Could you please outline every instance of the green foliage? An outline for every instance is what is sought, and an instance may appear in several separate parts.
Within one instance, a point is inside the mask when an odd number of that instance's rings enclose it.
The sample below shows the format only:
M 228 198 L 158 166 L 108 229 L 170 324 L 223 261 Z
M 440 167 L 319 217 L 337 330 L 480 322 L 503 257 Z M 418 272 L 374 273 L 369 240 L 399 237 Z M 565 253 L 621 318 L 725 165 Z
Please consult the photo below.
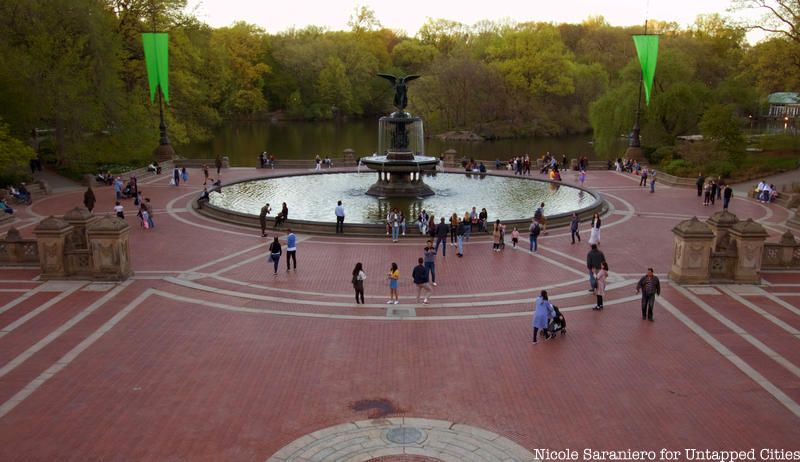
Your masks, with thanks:
M 15 184 L 27 178 L 26 168 L 29 160 L 35 157 L 35 153 L 29 146 L 10 135 L 8 126 L 0 117 L 0 185 Z
M 728 161 L 734 164 L 741 164 L 743 157 L 745 143 L 742 130 L 734 113 L 734 107 L 730 105 L 715 104 L 708 108 L 703 115 L 702 119 L 699 123 L 702 134 L 715 144 L 717 148 L 727 155 Z

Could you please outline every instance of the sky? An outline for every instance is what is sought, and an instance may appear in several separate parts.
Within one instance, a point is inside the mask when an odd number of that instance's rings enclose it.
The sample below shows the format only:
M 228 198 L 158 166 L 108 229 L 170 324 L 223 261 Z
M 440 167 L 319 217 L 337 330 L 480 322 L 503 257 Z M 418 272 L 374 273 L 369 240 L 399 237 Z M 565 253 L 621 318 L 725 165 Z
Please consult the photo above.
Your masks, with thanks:
M 413 36 L 428 18 L 453 20 L 469 25 L 485 19 L 492 20 L 512 19 L 517 22 L 538 21 L 561 23 L 580 23 L 588 17 L 602 15 L 610 25 L 621 26 L 643 24 L 645 18 L 676 22 L 683 26 L 693 24 L 697 15 L 715 13 L 726 15 L 732 0 L 556 0 L 370 0 L 292 0 L 279 2 L 259 0 L 189 0 L 188 4 L 200 19 L 214 27 L 226 26 L 241 20 L 258 25 L 270 33 L 278 33 L 293 27 L 300 28 L 310 25 L 322 26 L 332 30 L 348 30 L 347 21 L 357 6 L 363 5 L 372 9 L 383 26 L 391 29 L 402 30 Z M 756 34 L 747 37 L 752 42 L 761 38 Z

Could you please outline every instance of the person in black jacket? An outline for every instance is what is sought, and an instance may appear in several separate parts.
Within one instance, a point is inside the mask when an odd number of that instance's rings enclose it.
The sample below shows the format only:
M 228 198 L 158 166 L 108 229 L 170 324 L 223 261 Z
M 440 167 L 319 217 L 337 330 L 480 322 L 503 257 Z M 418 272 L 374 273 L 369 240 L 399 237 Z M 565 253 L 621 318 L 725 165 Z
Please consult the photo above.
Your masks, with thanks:
M 596 244 L 592 244 L 591 249 L 587 255 L 587 268 L 589 272 L 589 277 L 590 287 L 589 291 L 594 293 L 596 289 L 596 281 L 595 276 L 596 272 L 600 270 L 601 264 L 606 260 L 603 252 L 598 249 Z
M 439 245 L 442 244 L 443 256 L 446 256 L 446 251 L 447 243 L 446 243 L 449 227 L 445 222 L 445 218 L 441 218 L 439 223 L 436 227 L 435 234 L 436 240 L 434 252 L 436 254 L 438 254 Z
M 277 235 L 271 244 L 270 243 L 269 250 L 270 254 L 269 259 L 274 265 L 274 276 L 277 276 L 277 271 L 279 262 L 282 252 L 281 246 L 279 242 Z
M 423 301 L 424 305 L 428 303 L 428 298 L 432 291 L 429 282 L 429 270 L 423 265 L 424 260 L 420 257 L 418 260 L 418 265 L 413 269 L 412 276 L 414 283 L 417 287 L 417 292 L 416 303 L 419 303 L 421 293 L 423 289 L 426 290 L 426 295 Z
M 729 203 L 731 199 L 733 194 L 733 190 L 730 185 L 726 184 L 724 188 L 723 195 L 723 209 L 726 210 L 728 209 Z
M 457 243 L 457 257 L 463 257 L 463 241 L 465 233 L 466 232 L 463 220 L 460 220 L 456 229 Z
M 703 188 L 705 184 L 705 177 L 701 174 L 703 173 L 699 173 L 696 183 L 697 191 L 697 197 L 701 197 L 703 193 Z

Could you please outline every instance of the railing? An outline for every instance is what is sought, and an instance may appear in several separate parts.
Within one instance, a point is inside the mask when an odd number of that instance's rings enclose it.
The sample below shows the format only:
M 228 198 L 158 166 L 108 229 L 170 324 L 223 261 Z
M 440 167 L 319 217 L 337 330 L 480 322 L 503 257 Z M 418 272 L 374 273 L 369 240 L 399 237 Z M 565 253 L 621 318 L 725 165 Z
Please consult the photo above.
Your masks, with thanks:
M 733 280 L 737 256 L 735 252 L 719 252 L 721 253 L 712 252 L 709 263 L 710 275 L 711 279 L 716 281 L 723 280 Z
M 767 269 L 783 269 L 790 268 L 795 269 L 800 268 L 800 244 L 776 243 L 765 243 L 762 255 L 762 268 Z
M 34 239 L 22 239 L 18 240 L 0 240 L 0 265 L 7 266 L 39 266 L 39 261 L 37 241 Z

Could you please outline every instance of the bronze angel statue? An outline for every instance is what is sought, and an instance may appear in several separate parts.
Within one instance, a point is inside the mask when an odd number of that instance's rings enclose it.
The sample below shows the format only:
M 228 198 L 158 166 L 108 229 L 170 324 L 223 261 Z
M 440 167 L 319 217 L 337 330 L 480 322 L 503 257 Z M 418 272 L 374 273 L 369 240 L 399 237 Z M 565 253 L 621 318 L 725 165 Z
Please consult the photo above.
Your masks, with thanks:
M 395 90 L 394 105 L 401 113 L 407 105 L 408 101 L 407 96 L 407 83 L 420 77 L 419 75 L 409 75 L 404 77 L 400 77 L 388 74 L 377 74 L 377 75 L 391 81 Z

